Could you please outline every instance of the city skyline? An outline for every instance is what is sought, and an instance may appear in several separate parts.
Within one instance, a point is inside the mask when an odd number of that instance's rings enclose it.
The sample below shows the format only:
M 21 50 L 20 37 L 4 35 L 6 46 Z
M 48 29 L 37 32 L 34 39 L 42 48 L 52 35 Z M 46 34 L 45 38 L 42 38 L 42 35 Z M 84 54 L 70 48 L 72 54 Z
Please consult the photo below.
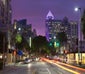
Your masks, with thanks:
M 51 0 L 53 1 L 49 0 L 51 1 L 47 0 L 35 0 L 37 1 L 31 0 L 12 0 L 12 14 L 13 14 L 12 16 L 13 20 L 16 19 L 18 20 L 23 19 L 27 19 L 28 23 L 28 24 L 32 24 L 33 29 L 35 28 L 37 32 L 38 35 L 45 35 L 45 20 L 47 15 L 49 11 L 50 10 L 53 14 L 56 20 L 57 19 L 61 19 L 61 20 L 66 16 L 67 16 L 69 20 L 74 20 L 78 21 L 79 19 L 79 13 L 75 12 L 74 9 L 76 7 L 81 7 L 82 9 L 83 10 L 85 6 L 85 0 L 80 0 L 82 1 L 78 0 L 63 0 L 65 1 L 59 0 Z

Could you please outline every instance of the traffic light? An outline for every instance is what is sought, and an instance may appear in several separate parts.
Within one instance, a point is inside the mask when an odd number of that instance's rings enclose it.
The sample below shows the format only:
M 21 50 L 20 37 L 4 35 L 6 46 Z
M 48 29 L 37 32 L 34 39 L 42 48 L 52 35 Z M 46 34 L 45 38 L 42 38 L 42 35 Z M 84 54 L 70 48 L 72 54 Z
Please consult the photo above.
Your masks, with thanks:
M 49 45 L 50 46 L 54 45 L 50 42 Z
M 59 47 L 60 45 L 60 43 L 58 42 L 56 42 L 56 46 Z
M 53 42 L 49 42 L 49 46 L 54 47 L 60 47 L 60 42 L 59 41 L 55 41 Z
M 59 47 L 60 46 L 60 42 L 59 41 L 55 41 L 54 43 L 54 47 Z

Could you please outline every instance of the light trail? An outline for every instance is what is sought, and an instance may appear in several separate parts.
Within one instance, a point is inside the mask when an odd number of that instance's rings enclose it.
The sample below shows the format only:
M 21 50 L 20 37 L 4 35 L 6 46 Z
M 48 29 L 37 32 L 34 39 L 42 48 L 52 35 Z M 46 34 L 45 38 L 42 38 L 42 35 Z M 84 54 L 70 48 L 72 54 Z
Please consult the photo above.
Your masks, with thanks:
M 63 69 L 72 73 L 76 74 L 80 74 L 80 73 L 67 68 L 60 65 L 56 63 L 52 63 Z
M 54 64 L 61 68 L 74 74 L 80 74 L 80 73 L 67 68 L 60 65 L 49 60 L 44 58 L 42 58 L 44 61 Z
M 74 66 L 67 64 L 59 62 L 57 62 L 58 63 L 69 67 L 82 71 L 84 71 L 85 73 L 85 69 Z

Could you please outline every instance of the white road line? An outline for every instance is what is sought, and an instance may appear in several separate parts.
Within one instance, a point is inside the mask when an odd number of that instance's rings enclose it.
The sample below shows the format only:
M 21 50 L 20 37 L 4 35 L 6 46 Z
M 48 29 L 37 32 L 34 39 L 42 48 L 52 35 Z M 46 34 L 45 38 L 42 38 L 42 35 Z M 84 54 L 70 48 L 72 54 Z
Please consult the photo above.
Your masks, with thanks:
M 48 73 L 51 74 L 51 71 L 47 68 Z

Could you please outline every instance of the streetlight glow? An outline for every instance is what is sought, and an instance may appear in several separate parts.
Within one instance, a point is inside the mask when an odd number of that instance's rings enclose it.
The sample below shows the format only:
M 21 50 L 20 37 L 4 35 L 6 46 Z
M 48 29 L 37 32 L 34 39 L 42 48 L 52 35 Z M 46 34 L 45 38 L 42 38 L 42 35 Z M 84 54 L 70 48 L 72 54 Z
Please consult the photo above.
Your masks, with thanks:
M 19 32 L 21 29 L 22 28 L 18 28 Z
M 78 11 L 80 9 L 77 7 L 73 10 Z

